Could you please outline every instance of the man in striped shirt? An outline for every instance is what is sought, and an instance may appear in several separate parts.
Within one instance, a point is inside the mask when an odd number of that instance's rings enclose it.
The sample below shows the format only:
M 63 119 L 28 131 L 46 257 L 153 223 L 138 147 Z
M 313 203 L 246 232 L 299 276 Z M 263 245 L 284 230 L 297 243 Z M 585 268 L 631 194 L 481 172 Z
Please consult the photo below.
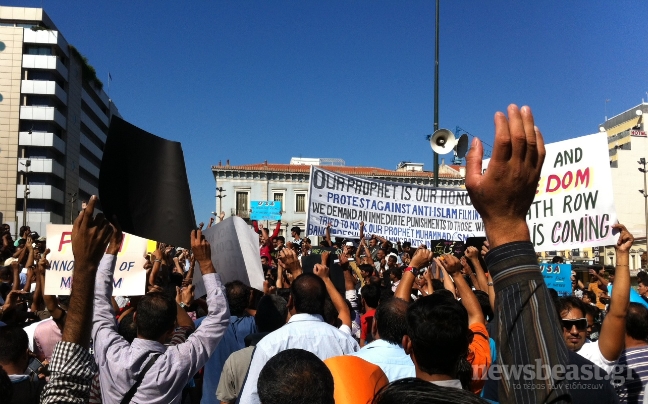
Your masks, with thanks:
M 625 332 L 625 349 L 622 353 L 618 363 L 619 366 L 612 379 L 615 384 L 615 388 L 621 403 L 642 403 L 644 399 L 644 392 L 645 388 L 648 383 L 648 309 L 639 303 L 630 303 L 626 319 Z

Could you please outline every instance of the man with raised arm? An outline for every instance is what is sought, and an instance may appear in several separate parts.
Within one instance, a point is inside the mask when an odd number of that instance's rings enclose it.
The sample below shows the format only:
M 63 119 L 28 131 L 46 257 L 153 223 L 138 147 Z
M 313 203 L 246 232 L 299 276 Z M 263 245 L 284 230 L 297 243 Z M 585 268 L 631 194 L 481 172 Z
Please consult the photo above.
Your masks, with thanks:
M 94 341 L 95 359 L 99 370 L 103 403 L 135 402 L 146 403 L 180 403 L 183 387 L 207 361 L 221 339 L 229 323 L 230 315 L 220 279 L 212 263 L 210 244 L 203 238 L 201 230 L 193 230 L 191 236 L 191 248 L 200 266 L 207 293 L 208 314 L 199 327 L 185 342 L 174 346 L 165 345 L 173 334 L 177 310 L 181 309 L 174 299 L 162 293 L 152 293 L 142 297 L 133 320 L 137 328 L 137 337 L 130 345 L 117 331 L 117 325 L 110 300 L 113 284 L 113 276 L 119 244 L 110 246 L 100 263 L 96 280 L 92 336 Z
M 495 114 L 495 138 L 491 160 L 486 171 L 482 171 L 483 148 L 480 140 L 475 138 L 467 156 L 466 187 L 474 207 L 482 217 L 487 238 L 490 244 L 490 251 L 485 257 L 487 266 L 492 277 L 496 294 L 496 311 L 499 315 L 498 342 L 500 365 L 512 367 L 539 364 L 556 370 L 560 364 L 564 370 L 568 362 L 568 351 L 561 334 L 560 323 L 538 265 L 526 220 L 526 215 L 534 198 L 545 155 L 543 136 L 536 126 L 530 108 L 525 106 L 520 109 L 513 104 L 508 107 L 508 119 L 501 111 Z M 504 403 L 532 403 L 569 401 L 569 394 L 565 384 L 552 377 L 551 372 L 538 373 L 535 379 L 530 381 L 523 380 L 523 375 L 503 372 L 499 387 L 499 402 Z M 532 384 L 534 388 L 524 388 L 525 383 Z

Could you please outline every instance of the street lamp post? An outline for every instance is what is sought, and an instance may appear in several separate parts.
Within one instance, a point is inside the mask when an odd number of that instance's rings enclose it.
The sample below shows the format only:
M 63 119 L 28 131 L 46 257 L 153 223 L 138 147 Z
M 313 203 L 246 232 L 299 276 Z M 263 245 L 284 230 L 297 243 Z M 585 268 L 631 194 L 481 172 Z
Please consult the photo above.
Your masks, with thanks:
M 31 165 L 31 160 L 27 159 L 24 163 L 20 163 L 25 166 L 25 170 L 23 171 L 24 179 L 24 183 L 23 208 L 23 215 L 22 226 L 26 226 L 27 220 L 27 201 L 29 193 L 30 193 L 29 188 L 28 178 L 29 168 Z
M 216 189 L 218 192 L 218 194 L 216 196 L 218 199 L 217 216 L 220 215 L 222 208 L 222 198 L 226 197 L 227 196 L 222 193 L 226 190 L 225 189 L 221 187 L 217 187 Z
M 644 188 L 638 191 L 644 196 L 644 209 L 645 231 L 645 237 L 647 249 L 648 249 L 648 194 L 647 177 L 647 173 L 646 166 L 647 162 L 645 158 L 641 158 L 638 162 L 639 165 L 644 166 L 637 169 L 643 173 L 644 184 Z
M 73 224 L 74 218 L 74 204 L 77 200 L 76 198 L 77 194 L 76 192 L 74 193 L 67 192 L 70 197 L 70 203 L 71 207 L 70 216 L 70 223 Z

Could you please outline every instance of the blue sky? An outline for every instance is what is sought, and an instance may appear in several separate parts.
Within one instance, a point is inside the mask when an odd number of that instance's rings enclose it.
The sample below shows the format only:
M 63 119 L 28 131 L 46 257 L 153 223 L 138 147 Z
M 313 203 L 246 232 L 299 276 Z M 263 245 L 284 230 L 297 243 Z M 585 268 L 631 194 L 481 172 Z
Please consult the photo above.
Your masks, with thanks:
M 393 169 L 400 160 L 423 162 L 431 171 L 432 153 L 424 137 L 433 131 L 434 45 L 434 1 L 221 1 L 191 2 L 169 1 L 90 1 L 4 0 L 5 5 L 44 7 L 68 41 L 86 55 L 106 85 L 108 72 L 114 77 L 109 92 L 125 119 L 161 137 L 182 142 L 197 220 L 206 222 L 215 206 L 214 181 L 210 167 L 228 159 L 235 165 L 262 162 L 287 163 L 292 156 L 343 158 L 347 165 L 373 166 Z M 454 131 L 456 125 L 492 144 L 493 114 L 511 103 L 530 105 L 548 143 L 595 132 L 606 114 L 611 117 L 648 99 L 648 37 L 645 17 L 648 13 L 647 1 L 512 1 L 441 1 L 440 72 L 440 125 Z

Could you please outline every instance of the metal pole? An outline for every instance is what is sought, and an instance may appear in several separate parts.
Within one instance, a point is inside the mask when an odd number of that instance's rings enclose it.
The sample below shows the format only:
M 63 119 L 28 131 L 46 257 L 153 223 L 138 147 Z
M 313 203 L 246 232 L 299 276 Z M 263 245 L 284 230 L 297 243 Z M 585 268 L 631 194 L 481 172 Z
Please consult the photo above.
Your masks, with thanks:
M 436 19 L 435 28 L 435 61 L 434 84 L 434 131 L 439 129 L 439 63 L 439 20 L 440 0 L 436 0 L 436 10 L 435 15 Z M 438 174 L 439 166 L 439 157 L 437 153 L 433 151 L 434 159 L 434 186 L 438 187 L 439 178 Z
M 646 234 L 645 232 L 646 238 L 645 236 L 646 244 L 646 249 L 648 252 L 648 192 L 646 172 L 646 164 L 644 161 L 644 168 L 643 172 L 644 180 L 644 202 L 645 224 L 645 228 Z

